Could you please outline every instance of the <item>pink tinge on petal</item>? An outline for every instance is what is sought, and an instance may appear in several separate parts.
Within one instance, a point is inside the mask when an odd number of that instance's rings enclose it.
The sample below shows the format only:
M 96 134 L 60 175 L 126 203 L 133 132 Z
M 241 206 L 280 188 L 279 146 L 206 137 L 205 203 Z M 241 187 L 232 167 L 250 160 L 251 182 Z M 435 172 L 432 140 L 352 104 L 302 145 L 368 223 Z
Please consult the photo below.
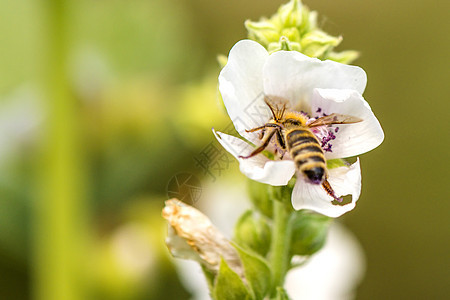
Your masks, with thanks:
M 338 205 L 332 204 L 333 199 L 324 189 L 321 185 L 312 184 L 299 174 L 292 195 L 292 204 L 295 210 L 305 209 L 309 209 L 330 217 L 338 217 L 354 208 L 360 195 L 361 185 L 361 175 L 359 159 L 349 167 L 340 167 L 329 170 L 329 175 L 328 180 L 336 195 L 339 197 L 347 195 L 352 195 L 352 202 L 344 205 Z
M 239 138 L 212 130 L 221 145 L 239 161 L 241 172 L 251 179 L 259 182 L 276 186 L 286 185 L 295 173 L 295 164 L 292 160 L 273 161 L 261 154 L 245 159 L 238 156 L 247 155 L 254 149 L 251 145 Z

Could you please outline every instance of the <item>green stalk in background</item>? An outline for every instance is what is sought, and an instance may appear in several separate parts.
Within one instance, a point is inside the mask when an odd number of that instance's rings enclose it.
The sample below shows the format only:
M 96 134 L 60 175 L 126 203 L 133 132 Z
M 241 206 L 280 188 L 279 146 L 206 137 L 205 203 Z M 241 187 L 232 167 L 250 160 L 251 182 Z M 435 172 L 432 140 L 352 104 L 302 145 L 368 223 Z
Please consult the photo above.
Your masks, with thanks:
M 43 142 L 41 149 L 41 156 L 37 168 L 38 198 L 34 205 L 33 251 L 34 267 L 34 298 L 45 300 L 85 299 L 83 291 L 80 273 L 84 276 L 82 260 L 83 256 L 85 232 L 85 206 L 81 164 L 82 160 L 80 142 L 78 112 L 75 99 L 71 93 L 67 75 L 68 49 L 68 1 L 44 1 L 43 5 L 42 24 L 44 36 L 41 55 L 36 57 L 42 61 L 40 72 L 46 116 L 43 134 Z

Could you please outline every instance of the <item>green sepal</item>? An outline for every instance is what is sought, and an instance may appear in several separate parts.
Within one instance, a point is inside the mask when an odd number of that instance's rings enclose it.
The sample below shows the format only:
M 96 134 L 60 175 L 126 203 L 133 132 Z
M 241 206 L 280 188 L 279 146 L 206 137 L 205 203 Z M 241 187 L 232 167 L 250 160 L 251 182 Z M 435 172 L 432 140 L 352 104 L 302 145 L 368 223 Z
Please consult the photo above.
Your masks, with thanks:
M 336 52 L 332 51 L 328 54 L 327 59 L 331 60 L 344 64 L 350 64 L 360 56 L 360 54 L 358 51 L 350 50 L 346 50 L 348 51 Z
M 269 192 L 270 186 L 266 184 L 260 183 L 256 181 L 248 179 L 248 183 L 247 187 L 251 202 L 258 211 L 269 218 L 272 218 L 273 209 L 273 205 L 272 201 L 269 196 Z
M 329 227 L 332 219 L 326 216 L 305 210 L 301 210 L 293 213 L 290 220 L 292 228 L 291 253 L 293 255 L 311 255 L 321 249 L 325 243 Z
M 240 217 L 235 226 L 234 235 L 234 241 L 243 248 L 250 249 L 254 251 L 263 256 L 265 256 L 268 252 L 270 247 L 271 237 L 271 228 L 268 221 L 266 217 L 262 216 L 257 216 L 252 210 L 248 210 Z
M 233 245 L 237 250 L 243 266 L 245 278 L 252 294 L 255 300 L 264 299 L 265 296 L 269 291 L 271 284 L 271 273 L 270 269 L 266 260 L 259 255 L 251 251 L 244 249 L 233 242 Z
M 343 159 L 330 159 L 332 160 L 327 160 L 327 169 L 332 169 L 345 166 L 349 166 L 348 165 Z
M 293 0 L 281 6 L 278 10 L 279 21 L 283 27 L 295 27 L 299 26 L 302 22 L 302 5 L 300 1 L 298 0 Z
M 213 272 L 206 267 L 202 264 L 200 264 L 204 275 L 207 282 L 209 291 L 210 291 L 210 294 L 213 294 L 214 290 L 214 284 L 215 276 L 214 272 Z
M 253 22 L 249 20 L 245 21 L 244 25 L 248 31 L 248 35 L 249 39 L 255 40 L 262 45 L 267 48 L 270 42 L 278 41 L 280 37 L 279 30 L 276 25 L 265 19 L 260 20 L 262 21 L 257 22 Z
M 286 207 L 288 210 L 293 211 L 292 205 L 291 202 L 291 196 L 296 180 L 294 176 L 288 183 L 287 185 L 283 186 L 270 186 L 269 193 L 269 198 L 274 201 L 278 201 L 283 203 Z
M 290 300 L 290 299 L 286 291 L 281 287 L 277 287 L 276 291 L 276 295 L 274 299 L 273 297 L 274 300 Z
M 213 290 L 213 298 L 216 300 L 241 300 L 252 299 L 251 295 L 239 275 L 234 272 L 227 264 L 222 257 L 220 265 L 219 271 L 215 279 L 215 282 Z
M 302 49 L 302 53 L 311 57 L 315 57 L 323 59 L 326 59 L 329 52 L 335 47 L 339 45 L 342 40 L 342 37 L 335 37 L 331 36 L 320 30 L 315 30 L 307 33 L 302 39 L 301 43 Z

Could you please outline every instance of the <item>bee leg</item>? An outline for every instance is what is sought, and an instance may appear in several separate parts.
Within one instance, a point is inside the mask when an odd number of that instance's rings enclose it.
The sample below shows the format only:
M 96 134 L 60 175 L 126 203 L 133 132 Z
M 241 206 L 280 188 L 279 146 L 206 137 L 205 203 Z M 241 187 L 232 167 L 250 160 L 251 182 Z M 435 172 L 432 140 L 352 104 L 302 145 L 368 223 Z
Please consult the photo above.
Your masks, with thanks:
M 286 152 L 286 144 L 284 140 L 284 138 L 281 131 L 281 128 L 277 128 L 276 137 L 277 135 L 277 141 L 281 149 L 279 152 L 280 155 L 279 158 L 281 160 L 283 159 L 284 155 Z
M 281 131 L 281 128 L 277 128 L 277 139 L 280 146 L 283 150 L 286 150 L 286 145 L 283 135 Z
M 260 130 L 265 131 L 265 129 L 269 127 L 275 128 L 279 128 L 281 127 L 277 124 L 271 123 L 266 123 L 265 125 L 253 128 L 248 130 L 246 129 L 245 131 L 248 133 L 254 132 Z
M 262 140 L 265 134 L 266 127 L 265 129 L 264 127 L 261 131 L 259 138 L 260 139 Z
M 334 191 L 331 186 L 327 180 L 328 179 L 324 179 L 322 183 L 322 186 L 328 194 L 332 197 L 337 201 L 340 203 L 343 201 L 342 197 L 338 197 L 336 196 Z
M 274 134 L 275 134 L 276 130 L 271 130 L 263 142 L 263 144 L 255 149 L 247 156 L 239 156 L 239 158 L 243 158 L 246 159 L 254 156 L 258 154 L 264 150 L 268 145 L 270 141 Z
M 251 132 L 255 132 L 256 131 L 265 129 L 267 127 L 266 125 L 262 125 L 264 126 L 260 126 L 252 129 L 246 130 L 248 129 L 244 130 L 249 133 Z

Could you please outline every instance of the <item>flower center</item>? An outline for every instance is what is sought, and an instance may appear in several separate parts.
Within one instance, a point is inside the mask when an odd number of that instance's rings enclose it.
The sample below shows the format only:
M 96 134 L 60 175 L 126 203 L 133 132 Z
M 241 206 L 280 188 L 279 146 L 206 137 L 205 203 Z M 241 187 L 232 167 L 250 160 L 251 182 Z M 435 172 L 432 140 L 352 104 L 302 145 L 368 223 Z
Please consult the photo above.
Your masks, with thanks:
M 333 144 L 330 142 L 336 139 L 336 134 L 339 132 L 340 128 L 336 126 L 337 127 L 333 127 L 330 125 L 326 126 L 322 126 L 314 128 L 311 129 L 313 133 L 317 136 L 321 144 L 322 149 L 326 152 L 332 152 L 332 148 Z M 324 117 L 328 115 L 319 107 L 316 111 L 316 113 L 321 114 L 311 119 L 318 119 L 322 117 Z

